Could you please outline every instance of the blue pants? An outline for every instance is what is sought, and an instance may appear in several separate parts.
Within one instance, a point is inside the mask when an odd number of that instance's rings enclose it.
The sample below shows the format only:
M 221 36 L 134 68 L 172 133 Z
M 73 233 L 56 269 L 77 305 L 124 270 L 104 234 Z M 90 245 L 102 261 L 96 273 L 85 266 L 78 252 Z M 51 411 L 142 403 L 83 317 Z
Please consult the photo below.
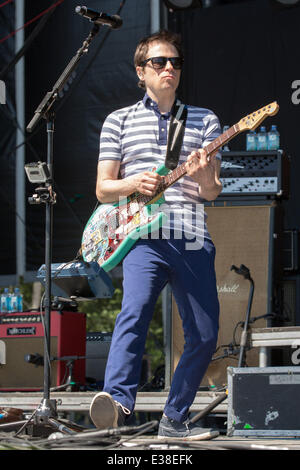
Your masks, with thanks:
M 185 344 L 183 353 L 174 373 L 164 412 L 169 418 L 182 422 L 187 418 L 189 408 L 193 402 L 198 389 L 216 347 L 218 328 L 219 306 L 217 294 L 214 264 L 215 248 L 211 241 L 205 240 L 203 248 L 196 250 L 185 250 L 185 239 L 172 239 L 139 240 L 123 260 L 123 297 L 122 308 L 116 320 L 105 375 L 104 391 L 111 393 L 112 397 L 133 412 L 140 377 L 142 360 L 148 329 L 156 302 L 164 286 L 169 282 L 182 320 Z

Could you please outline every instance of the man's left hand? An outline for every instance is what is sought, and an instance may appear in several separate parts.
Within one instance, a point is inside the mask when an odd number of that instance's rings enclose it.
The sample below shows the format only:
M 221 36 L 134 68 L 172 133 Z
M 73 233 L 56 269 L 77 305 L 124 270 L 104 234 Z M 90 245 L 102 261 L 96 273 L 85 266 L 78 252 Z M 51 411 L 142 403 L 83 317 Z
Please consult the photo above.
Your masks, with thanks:
M 186 167 L 187 173 L 190 177 L 200 185 L 206 186 L 210 186 L 215 184 L 216 169 L 216 152 L 211 155 L 207 155 L 206 149 L 201 149 L 198 151 L 194 151 L 188 156 L 187 161 Z

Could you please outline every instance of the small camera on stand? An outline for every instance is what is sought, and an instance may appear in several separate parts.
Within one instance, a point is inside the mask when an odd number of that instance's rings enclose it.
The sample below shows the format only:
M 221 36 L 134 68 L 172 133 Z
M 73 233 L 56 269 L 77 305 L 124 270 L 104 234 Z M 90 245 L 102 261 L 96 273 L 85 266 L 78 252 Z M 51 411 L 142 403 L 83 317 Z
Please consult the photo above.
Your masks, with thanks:
M 36 192 L 31 196 L 28 199 L 29 204 L 32 204 L 50 203 L 54 204 L 56 201 L 56 195 L 52 189 L 52 184 L 50 172 L 47 164 L 41 161 L 30 163 L 25 165 L 25 171 L 27 175 L 29 182 L 41 185 L 36 188 Z

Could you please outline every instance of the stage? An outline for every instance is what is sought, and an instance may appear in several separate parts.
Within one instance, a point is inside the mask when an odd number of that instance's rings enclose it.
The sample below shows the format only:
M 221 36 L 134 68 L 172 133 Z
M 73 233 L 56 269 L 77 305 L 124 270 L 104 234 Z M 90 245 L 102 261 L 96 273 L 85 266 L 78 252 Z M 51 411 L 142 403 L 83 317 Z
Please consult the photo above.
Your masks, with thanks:
M 51 392 L 51 398 L 57 401 L 57 411 L 66 413 L 75 412 L 88 412 L 90 404 L 96 392 L 63 392 Z M 40 403 L 43 396 L 43 392 L 0 392 L 0 408 L 5 407 L 20 408 L 27 412 L 33 411 Z M 162 392 L 138 392 L 135 409 L 136 412 L 162 412 L 168 393 L 164 391 Z M 204 409 L 214 400 L 223 393 L 221 392 L 198 392 L 194 402 L 191 408 L 191 412 L 198 412 Z M 217 406 L 214 411 L 227 414 L 227 400 Z
M 226 429 L 220 432 L 219 436 L 211 440 L 193 441 L 166 438 L 161 440 L 156 437 L 158 423 L 168 392 L 140 392 L 137 396 L 135 412 L 143 412 L 145 423 L 101 431 L 95 429 L 91 423 L 82 425 L 77 424 L 73 419 L 81 414 L 87 417 L 90 404 L 95 392 L 51 392 L 51 399 L 56 401 L 58 418 L 60 422 L 67 425 L 74 424 L 75 433 L 71 435 L 53 429 L 52 438 L 40 435 L 37 431 L 34 436 L 22 435 L 15 437 L 15 430 L 11 429 L 8 423 L 4 433 L 5 424 L 0 431 L 0 449 L 12 448 L 27 450 L 102 450 L 105 458 L 124 459 L 132 455 L 132 459 L 141 459 L 136 461 L 136 466 L 152 464 L 164 463 L 152 460 L 165 458 L 158 455 L 170 455 L 169 459 L 182 459 L 172 463 L 190 464 L 196 461 L 195 451 L 204 450 L 255 450 L 300 450 L 300 436 L 287 435 L 286 431 L 281 432 L 270 432 L 260 436 L 227 435 Z M 40 404 L 43 397 L 43 392 L 0 392 L 0 408 L 17 408 L 23 410 L 27 420 Z M 198 392 L 191 410 L 191 417 L 204 410 L 224 394 L 221 392 Z M 222 417 L 226 424 L 228 417 L 228 397 L 213 409 L 214 416 Z M 149 451 L 149 458 L 148 453 L 140 454 L 136 451 Z M 124 461 L 118 460 L 119 463 L 130 463 Z M 183 458 L 188 460 L 183 462 Z

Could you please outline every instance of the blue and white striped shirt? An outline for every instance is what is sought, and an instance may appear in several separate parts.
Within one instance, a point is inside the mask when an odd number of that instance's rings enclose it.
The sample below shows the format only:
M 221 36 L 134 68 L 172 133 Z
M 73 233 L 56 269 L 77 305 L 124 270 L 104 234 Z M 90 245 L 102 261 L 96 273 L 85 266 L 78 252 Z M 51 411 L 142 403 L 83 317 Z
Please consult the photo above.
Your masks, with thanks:
M 144 99 L 133 105 L 114 111 L 106 119 L 101 130 L 99 160 L 116 160 L 120 162 L 120 176 L 124 178 L 139 172 L 150 171 L 164 164 L 167 147 L 167 138 L 170 121 L 170 114 L 161 114 L 156 103 L 145 94 Z M 210 238 L 206 228 L 203 200 L 199 197 L 198 184 L 186 175 L 165 191 L 165 204 L 159 208 L 168 214 L 169 224 L 166 229 L 170 228 L 184 232 L 187 237 L 195 236 L 199 239 L 205 237 Z M 187 117 L 184 138 L 178 165 L 185 162 L 191 152 L 207 145 L 221 134 L 218 117 L 211 111 L 207 109 L 187 105 Z

